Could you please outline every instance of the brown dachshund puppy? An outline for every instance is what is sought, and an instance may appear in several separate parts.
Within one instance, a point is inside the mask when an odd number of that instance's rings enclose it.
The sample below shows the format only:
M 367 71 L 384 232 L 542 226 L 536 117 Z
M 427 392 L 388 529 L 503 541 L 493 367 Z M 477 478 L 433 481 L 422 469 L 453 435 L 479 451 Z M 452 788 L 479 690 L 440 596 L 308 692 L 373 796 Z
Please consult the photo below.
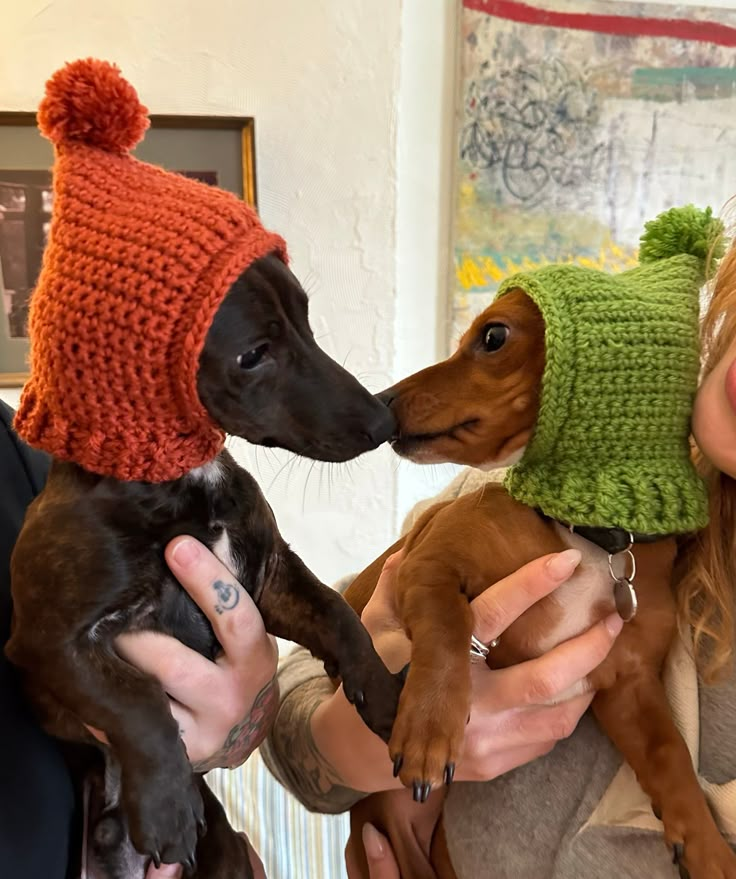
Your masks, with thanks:
M 570 580 L 551 595 L 533 606 L 505 631 L 487 657 L 489 667 L 499 668 L 536 657 L 563 641 L 577 635 L 615 610 L 613 583 L 608 567 L 608 553 L 602 547 L 511 497 L 503 486 L 490 483 L 485 489 L 430 508 L 407 535 L 364 571 L 349 588 L 346 598 L 360 614 L 370 598 L 386 557 L 402 546 L 405 553 L 395 576 L 398 613 L 412 644 L 411 664 L 390 743 L 390 753 L 403 784 L 413 787 L 415 800 L 426 800 L 432 788 L 450 782 L 460 753 L 471 702 L 469 658 L 473 621 L 468 603 L 491 585 L 539 556 L 573 547 L 581 551 L 583 560 Z M 634 545 L 638 612 L 619 637 L 607 659 L 592 674 L 586 684 L 597 692 L 592 707 L 599 722 L 630 764 L 664 824 L 666 840 L 694 879 L 736 878 L 736 857 L 720 834 L 701 791 L 687 749 L 673 721 L 659 675 L 677 627 L 671 584 L 676 545 L 672 537 Z M 537 423 L 545 361 L 545 325 L 539 309 L 521 289 L 511 289 L 475 320 L 452 357 L 401 382 L 385 393 L 401 428 L 395 451 L 417 462 L 452 462 L 486 468 L 509 465 L 520 459 Z M 403 877 L 453 876 L 440 823 L 431 848 L 432 870 L 420 865 L 409 832 L 392 836 Z M 397 829 L 384 819 L 392 798 L 406 794 L 403 790 L 370 796 L 354 808 L 351 842 L 368 876 L 359 829 L 368 820 L 390 834 Z M 438 790 L 424 808 L 440 813 L 443 799 Z

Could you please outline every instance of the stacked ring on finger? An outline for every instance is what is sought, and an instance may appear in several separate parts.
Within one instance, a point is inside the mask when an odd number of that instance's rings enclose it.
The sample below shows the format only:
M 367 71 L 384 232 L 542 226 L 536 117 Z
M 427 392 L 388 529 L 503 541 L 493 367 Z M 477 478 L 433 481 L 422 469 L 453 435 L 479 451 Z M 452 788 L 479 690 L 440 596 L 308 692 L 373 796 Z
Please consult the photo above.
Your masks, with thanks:
M 470 652 L 471 661 L 476 662 L 485 662 L 490 651 L 490 648 L 495 648 L 500 643 L 500 638 L 495 638 L 487 645 L 478 639 L 475 635 L 471 635 Z

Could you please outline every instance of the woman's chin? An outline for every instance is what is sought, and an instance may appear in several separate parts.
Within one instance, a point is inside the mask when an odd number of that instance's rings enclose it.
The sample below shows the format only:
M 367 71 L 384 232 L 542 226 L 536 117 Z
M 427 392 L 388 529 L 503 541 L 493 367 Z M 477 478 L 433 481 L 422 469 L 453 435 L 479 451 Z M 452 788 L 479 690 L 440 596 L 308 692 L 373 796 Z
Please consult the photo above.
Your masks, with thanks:
M 698 391 L 694 405 L 692 430 L 695 440 L 703 455 L 718 469 L 736 479 L 736 413 L 732 401 L 734 386 L 731 382 L 736 374 L 730 368 L 727 372 L 718 368 L 705 378 Z

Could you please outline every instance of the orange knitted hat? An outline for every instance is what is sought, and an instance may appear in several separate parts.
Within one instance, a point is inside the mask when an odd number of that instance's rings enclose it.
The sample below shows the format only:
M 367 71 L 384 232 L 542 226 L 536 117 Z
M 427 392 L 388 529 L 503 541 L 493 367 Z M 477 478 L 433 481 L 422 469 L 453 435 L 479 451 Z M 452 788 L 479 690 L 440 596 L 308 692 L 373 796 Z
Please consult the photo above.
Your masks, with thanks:
M 68 64 L 49 80 L 38 114 L 39 129 L 55 146 L 53 212 L 49 240 L 30 309 L 31 375 L 23 393 L 15 422 L 16 431 L 26 442 L 64 460 L 73 461 L 90 471 L 122 480 L 164 481 L 174 479 L 215 456 L 225 439 L 198 399 L 196 381 L 199 359 L 209 327 L 230 286 L 253 261 L 273 251 L 286 261 L 284 240 L 263 228 L 255 211 L 232 194 L 136 160 L 129 154 L 149 125 L 147 111 L 116 66 L 90 58 Z

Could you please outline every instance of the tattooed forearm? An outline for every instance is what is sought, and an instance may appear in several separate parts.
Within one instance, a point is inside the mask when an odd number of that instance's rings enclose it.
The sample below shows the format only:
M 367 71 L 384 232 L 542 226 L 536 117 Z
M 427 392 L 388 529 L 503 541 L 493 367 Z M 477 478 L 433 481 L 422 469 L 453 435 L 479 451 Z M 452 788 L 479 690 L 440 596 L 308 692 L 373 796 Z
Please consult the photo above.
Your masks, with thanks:
M 279 693 L 277 677 L 274 677 L 257 695 L 246 718 L 231 729 L 223 746 L 216 753 L 206 760 L 196 762 L 192 765 L 195 772 L 207 772 L 218 767 L 233 769 L 241 765 L 260 744 L 266 736 L 278 710 Z
M 305 682 L 284 699 L 266 745 L 262 752 L 268 766 L 284 785 L 310 810 L 325 813 L 340 813 L 345 811 L 365 796 L 345 786 L 344 782 L 316 746 L 312 733 L 311 722 L 313 713 L 323 701 L 335 692 L 326 676 Z

